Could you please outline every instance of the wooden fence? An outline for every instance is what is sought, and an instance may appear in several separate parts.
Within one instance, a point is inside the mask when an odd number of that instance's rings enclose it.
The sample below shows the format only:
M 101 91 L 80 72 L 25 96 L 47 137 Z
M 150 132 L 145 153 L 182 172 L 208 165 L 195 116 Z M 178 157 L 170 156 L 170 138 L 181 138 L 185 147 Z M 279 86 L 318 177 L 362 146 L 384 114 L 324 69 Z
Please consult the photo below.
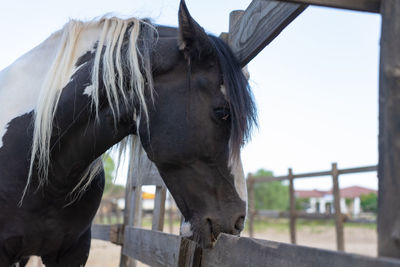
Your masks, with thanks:
M 293 174 L 292 168 L 288 170 L 288 175 L 284 176 L 267 177 L 254 177 L 249 175 L 247 182 L 249 197 L 249 236 L 254 237 L 254 218 L 258 213 L 255 208 L 255 184 L 289 180 L 289 204 L 290 206 L 289 213 L 283 213 L 283 218 L 285 215 L 289 218 L 290 230 L 290 239 L 292 244 L 296 244 L 296 218 L 313 219 L 335 219 L 336 233 L 336 238 L 337 250 L 344 251 L 344 234 L 343 223 L 345 218 L 341 211 L 340 202 L 339 175 L 360 173 L 376 171 L 378 166 L 373 166 L 350 168 L 339 170 L 336 163 L 333 163 L 331 170 L 326 171 L 298 174 Z M 332 176 L 334 207 L 334 216 L 318 214 L 309 214 L 296 211 L 295 193 L 294 186 L 294 180 L 298 179 L 316 177 L 323 177 L 326 176 Z
M 136 259 L 148 265 L 155 267 L 171 266 L 188 267 L 230 266 L 235 267 L 250 266 L 274 266 L 297 267 L 323 266 L 342 267 L 346 266 L 357 267 L 400 267 L 400 260 L 385 258 L 375 258 L 341 252 L 332 251 L 301 246 L 270 241 L 243 237 L 239 237 L 223 234 L 220 235 L 213 249 L 201 249 L 192 241 L 177 235 L 173 235 L 157 231 L 148 230 L 132 227 L 127 227 L 123 237 L 118 233 L 121 233 L 120 229 L 105 225 L 101 226 L 95 224 L 92 228 L 92 235 L 96 238 L 113 242 L 120 245 L 123 240 L 123 255 L 132 259 Z
M 230 22 L 229 33 L 222 34 L 244 67 L 249 62 L 309 5 L 318 5 L 370 12 L 380 13 L 382 17 L 382 29 L 379 100 L 380 105 L 379 116 L 379 161 L 378 174 L 379 180 L 378 243 L 379 255 L 400 258 L 400 166 L 398 162 L 400 155 L 400 128 L 398 124 L 400 116 L 400 0 L 253 0 L 246 10 L 232 13 Z M 111 241 L 117 244 L 122 244 L 121 267 L 134 266 L 133 257 L 153 266 L 301 266 L 400 266 L 400 260 L 381 257 L 373 258 L 288 244 L 250 238 L 242 238 L 221 234 L 214 249 L 200 249 L 191 241 L 180 237 L 159 232 L 163 227 L 163 219 L 164 209 L 162 204 L 165 199 L 165 187 L 160 179 L 148 183 L 133 179 L 133 172 L 131 167 L 127 186 L 126 199 L 127 206 L 124 218 L 124 225 L 116 226 L 92 226 L 92 237 Z M 155 214 L 151 231 L 140 229 L 134 226 L 140 225 L 140 205 L 141 185 L 156 184 L 157 190 Z M 295 243 L 295 230 L 294 191 L 293 180 L 301 177 L 289 171 L 291 214 L 291 241 Z M 339 211 L 336 220 L 338 236 L 337 244 L 339 249 L 343 249 L 343 222 L 340 212 L 339 198 L 335 197 L 335 210 Z M 336 165 L 331 170 L 317 175 L 331 175 L 334 183 L 334 192 L 339 189 L 338 180 L 339 174 L 350 173 L 352 169 L 338 170 Z M 377 168 L 373 166 L 364 170 L 369 171 Z M 318 176 L 314 173 L 306 177 Z

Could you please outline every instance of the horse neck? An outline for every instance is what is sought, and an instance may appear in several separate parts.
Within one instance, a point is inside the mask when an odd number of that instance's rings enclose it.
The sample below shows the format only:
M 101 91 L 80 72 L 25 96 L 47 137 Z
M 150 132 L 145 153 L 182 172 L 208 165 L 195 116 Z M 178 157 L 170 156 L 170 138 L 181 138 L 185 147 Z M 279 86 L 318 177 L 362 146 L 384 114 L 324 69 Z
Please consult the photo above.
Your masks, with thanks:
M 71 192 L 77 185 L 81 184 L 84 174 L 93 162 L 111 147 L 127 136 L 136 133 L 136 127 L 132 117 L 133 111 L 126 109 L 122 109 L 119 117 L 115 118 L 106 100 L 100 102 L 101 106 L 97 118 L 94 112 L 91 99 L 87 94 L 90 78 L 84 65 L 71 81 L 63 90 L 54 120 L 53 135 L 51 142 L 51 175 L 49 176 L 50 182 L 59 191 L 63 194 Z

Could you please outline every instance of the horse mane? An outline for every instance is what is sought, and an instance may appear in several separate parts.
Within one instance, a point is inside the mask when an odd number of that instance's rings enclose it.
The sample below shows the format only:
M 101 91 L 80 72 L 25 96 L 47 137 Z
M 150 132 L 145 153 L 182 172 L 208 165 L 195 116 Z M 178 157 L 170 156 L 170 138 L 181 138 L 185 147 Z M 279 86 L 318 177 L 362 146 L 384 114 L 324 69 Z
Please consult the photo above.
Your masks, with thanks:
M 250 138 L 253 126 L 257 126 L 257 116 L 256 107 L 250 87 L 238 61 L 227 44 L 221 39 L 212 35 L 209 35 L 209 39 L 214 47 L 222 73 L 223 79 L 223 83 L 226 89 L 226 96 L 229 103 L 231 118 L 231 124 L 230 139 L 229 143 L 230 147 L 230 157 L 233 162 L 240 158 L 240 149 Z
M 114 17 L 104 18 L 87 22 L 72 20 L 68 23 L 57 33 L 61 35 L 61 40 L 55 57 L 41 87 L 36 108 L 34 112 L 33 125 L 33 138 L 28 179 L 21 200 L 21 204 L 30 184 L 35 166 L 37 170 L 39 187 L 48 183 L 48 170 L 50 163 L 50 143 L 53 127 L 53 122 L 63 88 L 67 85 L 73 75 L 81 66 L 75 65 L 80 56 L 77 48 L 83 40 L 85 32 L 98 29 L 100 33 L 94 44 L 94 62 L 91 68 L 91 83 L 90 88 L 91 102 L 96 114 L 96 120 L 98 120 L 99 108 L 99 94 L 100 77 L 115 121 L 119 115 L 121 102 L 125 105 L 131 107 L 137 103 L 141 110 L 135 110 L 134 116 L 138 118 L 142 116 L 148 121 L 148 111 L 145 99 L 145 81 L 150 95 L 153 99 L 153 90 L 150 66 L 147 55 L 143 55 L 139 48 L 138 40 L 140 35 L 147 32 L 148 36 L 154 36 L 154 27 L 148 23 L 135 18 L 123 19 Z M 99 158 L 89 166 L 81 181 L 73 191 L 86 189 L 101 167 Z M 128 70 L 130 79 L 129 83 L 131 89 L 128 93 L 124 91 L 124 79 L 123 70 Z M 139 38 L 141 47 L 146 47 L 145 40 L 147 35 Z M 130 141 L 126 140 L 121 143 L 121 151 L 123 151 Z M 123 54 L 123 49 L 127 44 L 127 53 Z

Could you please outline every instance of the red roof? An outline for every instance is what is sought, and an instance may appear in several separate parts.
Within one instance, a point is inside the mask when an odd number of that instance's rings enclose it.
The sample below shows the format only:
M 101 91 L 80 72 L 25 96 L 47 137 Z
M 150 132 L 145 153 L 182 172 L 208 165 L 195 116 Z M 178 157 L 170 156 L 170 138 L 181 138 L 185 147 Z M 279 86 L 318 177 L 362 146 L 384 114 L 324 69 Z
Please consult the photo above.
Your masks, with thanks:
M 344 188 L 340 190 L 340 193 L 341 197 L 346 198 L 352 198 L 359 197 L 362 195 L 366 195 L 371 193 L 375 193 L 376 195 L 377 191 L 375 190 L 358 186 L 352 186 L 350 187 Z
M 361 195 L 365 195 L 371 193 L 377 193 L 377 191 L 372 189 L 367 188 L 358 186 L 350 186 L 352 187 L 348 187 L 340 189 L 340 194 L 342 198 L 351 198 L 360 197 Z M 332 195 L 332 191 L 308 190 L 295 190 L 295 196 L 299 198 L 312 198 L 310 197 L 318 198 L 322 197 L 326 195 Z
M 295 196 L 299 198 L 307 198 L 314 197 L 318 198 L 330 193 L 329 191 L 323 191 L 317 190 L 313 189 L 315 190 L 295 190 Z

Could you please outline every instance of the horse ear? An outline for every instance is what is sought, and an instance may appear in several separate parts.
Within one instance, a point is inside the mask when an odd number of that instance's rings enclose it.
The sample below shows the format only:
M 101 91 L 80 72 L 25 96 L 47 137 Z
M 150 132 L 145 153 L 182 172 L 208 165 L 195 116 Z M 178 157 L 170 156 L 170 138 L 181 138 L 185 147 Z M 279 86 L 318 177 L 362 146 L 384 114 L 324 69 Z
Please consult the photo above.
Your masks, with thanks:
M 199 57 L 199 58 L 208 54 L 212 51 L 212 46 L 207 34 L 204 30 L 191 16 L 186 5 L 184 0 L 180 0 L 180 6 L 178 15 L 179 21 L 179 39 L 178 44 L 180 50 L 185 52 L 185 57 Z

